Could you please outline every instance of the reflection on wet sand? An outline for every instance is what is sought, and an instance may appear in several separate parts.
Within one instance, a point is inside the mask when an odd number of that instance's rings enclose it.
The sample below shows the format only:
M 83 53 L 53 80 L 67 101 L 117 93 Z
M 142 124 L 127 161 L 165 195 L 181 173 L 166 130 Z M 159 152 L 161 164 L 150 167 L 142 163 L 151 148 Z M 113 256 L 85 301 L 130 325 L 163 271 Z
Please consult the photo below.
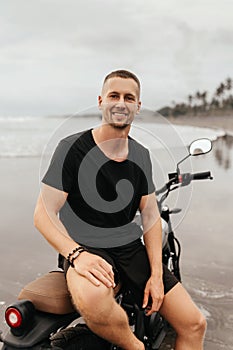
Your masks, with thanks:
M 219 166 L 225 169 L 226 170 L 230 169 L 232 165 L 231 162 L 231 156 L 230 152 L 233 146 L 233 136 L 227 134 L 222 137 L 218 138 L 215 142 L 215 153 L 214 151 L 215 158 Z
M 193 158 L 194 171 L 199 170 L 203 165 L 212 172 L 214 179 L 213 183 L 194 184 L 194 189 L 189 214 L 182 224 L 176 232 L 184 248 L 181 267 L 183 271 L 182 275 L 185 287 L 201 310 L 206 318 L 208 326 L 204 344 L 204 349 L 209 350 L 233 350 L 233 303 L 233 272 L 232 268 L 233 264 L 232 249 L 232 218 L 231 213 L 233 193 L 231 184 L 232 180 L 233 156 L 233 135 L 226 135 L 213 142 L 213 151 L 202 158 Z M 160 350 L 174 349 L 175 335 L 170 332 Z M 201 234 L 197 233 L 200 226 Z

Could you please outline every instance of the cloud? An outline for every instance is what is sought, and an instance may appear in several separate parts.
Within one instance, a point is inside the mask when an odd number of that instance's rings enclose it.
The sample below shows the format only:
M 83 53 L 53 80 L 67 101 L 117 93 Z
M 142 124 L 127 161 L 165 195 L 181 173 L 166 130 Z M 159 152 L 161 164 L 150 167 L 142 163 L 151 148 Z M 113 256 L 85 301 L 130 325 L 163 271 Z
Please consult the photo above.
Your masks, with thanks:
M 103 1 L 85 0 L 39 0 L 35 1 L 27 0 L 9 0 L 0 4 L 1 31 L 0 36 L 0 72 L 1 78 L 0 99 L 5 101 L 0 104 L 0 113 L 10 113 L 20 113 L 20 109 L 27 110 L 28 114 L 55 113 L 87 106 L 95 102 L 104 75 L 115 68 L 126 68 L 134 71 L 142 80 L 144 104 L 159 107 L 177 98 L 183 98 L 194 89 L 203 88 L 207 89 L 216 84 L 227 75 L 233 75 L 231 66 L 232 58 L 232 37 L 233 25 L 231 18 L 233 3 L 226 0 L 220 2 L 216 0 L 209 1 L 169 0 L 162 2 L 134 0 Z M 216 71 L 216 66 L 221 68 Z

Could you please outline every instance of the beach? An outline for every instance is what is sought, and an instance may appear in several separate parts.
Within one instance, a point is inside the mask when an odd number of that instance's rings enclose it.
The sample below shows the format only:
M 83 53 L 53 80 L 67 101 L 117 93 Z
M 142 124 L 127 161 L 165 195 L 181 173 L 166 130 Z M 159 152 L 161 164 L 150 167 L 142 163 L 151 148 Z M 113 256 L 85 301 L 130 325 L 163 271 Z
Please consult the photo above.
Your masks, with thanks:
M 232 173 L 233 165 L 233 144 L 231 135 L 233 131 L 233 120 L 226 117 L 220 119 L 214 118 L 199 119 L 181 118 L 169 121 L 175 128 L 189 124 L 190 128 L 180 128 L 177 132 L 183 139 L 190 134 L 196 138 L 201 132 L 200 128 L 206 128 L 204 135 L 211 133 L 208 128 L 221 129 L 220 137 L 214 139 L 212 152 L 204 156 L 194 157 L 189 161 L 194 172 L 211 170 L 214 181 L 202 181 L 196 182 L 191 186 L 177 191 L 176 197 L 171 197 L 170 205 L 184 206 L 184 211 L 174 217 L 174 224 L 175 232 L 182 245 L 181 266 L 182 282 L 207 318 L 208 326 L 205 342 L 205 350 L 233 350 L 233 338 L 232 334 L 233 322 L 233 313 L 231 307 L 233 301 L 232 272 L 233 260 L 232 220 L 231 211 L 233 204 Z M 33 134 L 27 151 L 22 155 L 23 149 L 16 149 L 14 155 L 8 143 L 4 146 L 8 156 L 0 156 L 0 175 L 1 211 L 0 232 L 1 236 L 0 259 L 1 278 L 0 283 L 0 329 L 7 331 L 3 319 L 6 306 L 15 301 L 19 292 L 24 285 L 39 276 L 51 270 L 57 269 L 57 254 L 37 231 L 33 225 L 33 214 L 36 201 L 40 189 L 41 171 L 41 156 L 44 145 L 44 139 L 48 138 L 55 126 L 55 121 L 48 131 L 41 121 L 37 123 L 29 120 L 15 126 L 14 135 L 23 134 L 23 141 L 28 133 Z M 164 172 L 167 176 L 167 170 L 174 171 L 175 166 L 166 161 L 167 152 L 157 147 L 152 152 L 157 163 L 164 165 Z M 173 348 L 174 337 L 170 335 L 164 344 L 162 350 Z M 135 131 L 141 134 L 147 127 L 146 123 Z M 8 124 L 12 126 L 3 126 L 11 133 L 14 124 Z M 29 131 L 24 129 L 22 125 L 27 125 L 31 122 Z M 42 129 L 32 132 L 37 125 Z M 173 156 L 180 150 L 174 148 Z M 17 137 L 14 142 L 17 143 Z M 19 147 L 21 142 L 19 138 Z
M 179 228 L 179 233 L 182 238 L 182 242 L 185 247 L 185 252 L 183 252 L 183 283 L 190 293 L 192 297 L 199 306 L 207 319 L 207 331 L 204 348 L 210 350 L 215 350 L 224 349 L 228 350 L 233 349 L 233 338 L 230 334 L 233 325 L 230 326 L 228 322 L 232 319 L 233 315 L 232 305 L 233 291 L 233 273 L 232 269 L 233 263 L 233 258 L 230 252 L 229 247 L 233 248 L 231 229 L 233 221 L 230 213 L 233 205 L 232 192 L 229 188 L 233 173 L 232 159 L 233 133 L 233 115 L 227 115 L 223 116 L 180 116 L 176 118 L 171 117 L 167 120 L 175 126 L 186 125 L 196 128 L 211 128 L 217 130 L 222 130 L 225 136 L 221 137 L 214 143 L 213 150 L 215 158 L 218 164 L 227 170 L 221 176 L 216 169 L 212 169 L 212 173 L 215 179 L 212 184 L 206 183 L 206 188 L 202 188 L 200 194 L 197 188 L 192 194 L 192 200 L 186 216 Z M 171 345 L 175 335 L 171 333 L 166 340 L 161 350 L 174 349 Z M 201 157 L 196 159 L 197 163 L 201 163 Z M 197 232 L 201 232 L 201 243 L 200 236 Z M 212 189 L 208 187 L 213 185 Z
M 169 117 L 168 119 L 172 124 L 177 125 L 187 125 L 197 127 L 220 129 L 224 130 L 227 133 L 233 133 L 233 115 L 231 114 L 227 114 L 226 112 L 226 115 L 218 115 L 220 116 L 208 115 L 199 115 L 195 116 L 193 115 L 187 116 Z

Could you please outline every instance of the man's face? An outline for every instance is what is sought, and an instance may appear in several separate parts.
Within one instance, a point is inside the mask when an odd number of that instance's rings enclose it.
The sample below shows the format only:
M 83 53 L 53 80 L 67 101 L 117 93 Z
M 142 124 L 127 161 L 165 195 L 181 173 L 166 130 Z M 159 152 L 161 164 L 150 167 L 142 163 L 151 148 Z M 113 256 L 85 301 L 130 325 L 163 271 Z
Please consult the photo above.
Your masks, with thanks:
M 107 80 L 103 87 L 101 97 L 100 95 L 98 100 L 99 104 L 99 107 L 102 111 L 103 121 L 108 124 L 112 125 L 114 127 L 119 129 L 123 129 L 132 123 L 134 118 L 135 114 L 139 112 L 141 104 L 139 100 L 139 89 L 137 83 L 132 79 L 127 79 L 118 77 L 114 77 Z

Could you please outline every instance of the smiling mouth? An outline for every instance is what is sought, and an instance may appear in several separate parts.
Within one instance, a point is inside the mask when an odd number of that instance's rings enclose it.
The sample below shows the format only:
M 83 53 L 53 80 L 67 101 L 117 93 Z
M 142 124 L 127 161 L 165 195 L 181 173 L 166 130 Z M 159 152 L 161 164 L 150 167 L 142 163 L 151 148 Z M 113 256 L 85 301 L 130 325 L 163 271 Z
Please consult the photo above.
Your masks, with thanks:
M 114 126 L 113 127 L 122 129 L 126 127 L 130 124 L 129 118 L 129 114 L 118 112 L 112 112 L 112 115 L 110 125 Z
M 114 115 L 116 117 L 122 118 L 123 117 L 127 117 L 128 115 L 129 114 L 117 112 L 113 112 L 112 115 Z

